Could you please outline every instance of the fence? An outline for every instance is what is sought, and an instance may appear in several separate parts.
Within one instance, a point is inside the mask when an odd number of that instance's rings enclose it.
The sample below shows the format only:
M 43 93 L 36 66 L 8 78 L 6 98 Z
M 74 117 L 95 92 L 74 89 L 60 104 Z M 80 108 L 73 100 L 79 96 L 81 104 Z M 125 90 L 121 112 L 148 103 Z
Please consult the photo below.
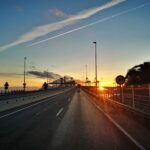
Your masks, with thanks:
M 111 91 L 108 88 L 108 93 L 110 93 L 112 94 L 109 94 L 109 98 L 111 98 L 111 99 L 119 101 L 127 105 L 129 105 L 135 108 L 145 112 L 150 113 L 150 85 L 149 84 L 145 85 L 130 86 L 124 87 L 117 87 L 113 89 L 115 90 Z
M 126 105 L 128 105 L 134 108 L 144 112 L 150 114 L 150 84 L 145 85 L 129 86 L 119 87 L 121 86 L 115 87 L 105 87 L 104 90 L 98 90 L 93 87 L 84 87 L 86 88 L 92 92 L 92 93 L 96 93 L 101 97 L 105 99 L 109 99 L 117 101 Z

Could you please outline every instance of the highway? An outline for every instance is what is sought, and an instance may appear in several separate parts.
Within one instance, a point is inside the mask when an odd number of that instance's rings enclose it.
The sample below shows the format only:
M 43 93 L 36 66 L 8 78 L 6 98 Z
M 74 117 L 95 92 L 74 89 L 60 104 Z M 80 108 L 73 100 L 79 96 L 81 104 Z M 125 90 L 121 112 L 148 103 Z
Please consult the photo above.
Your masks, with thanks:
M 101 150 L 134 150 L 143 149 L 137 145 L 127 136 L 119 129 L 99 110 L 91 103 L 89 95 L 82 91 L 79 93 L 74 89 L 63 93 L 46 99 L 39 103 L 26 106 L 8 111 L 4 113 L 0 113 L 0 150 Z

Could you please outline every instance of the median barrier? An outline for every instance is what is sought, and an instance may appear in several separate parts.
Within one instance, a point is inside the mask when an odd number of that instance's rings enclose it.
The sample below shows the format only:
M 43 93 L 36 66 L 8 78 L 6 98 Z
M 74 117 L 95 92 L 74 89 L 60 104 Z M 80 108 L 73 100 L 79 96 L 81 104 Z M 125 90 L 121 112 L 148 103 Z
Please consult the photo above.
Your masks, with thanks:
M 43 93 L 39 95 L 35 96 L 37 95 L 27 96 L 18 98 L 18 97 L 13 99 L 3 100 L 0 101 L 0 112 L 8 110 L 14 108 L 28 104 L 34 103 L 45 99 L 51 97 L 55 96 L 68 91 L 72 89 L 73 88 L 68 88 L 70 89 L 60 90 L 56 92 L 53 92 Z

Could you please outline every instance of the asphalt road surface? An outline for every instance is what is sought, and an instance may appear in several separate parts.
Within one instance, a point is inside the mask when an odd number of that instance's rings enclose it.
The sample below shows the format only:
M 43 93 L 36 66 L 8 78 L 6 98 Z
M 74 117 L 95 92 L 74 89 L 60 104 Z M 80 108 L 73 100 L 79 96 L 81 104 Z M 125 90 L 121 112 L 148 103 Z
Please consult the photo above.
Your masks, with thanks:
M 0 117 L 0 150 L 133 150 L 140 149 L 126 136 L 100 111 L 90 102 L 86 93 L 82 91 L 79 93 L 74 89 L 54 97 L 46 99 L 46 100 L 38 104 L 31 107 L 26 106 L 27 108 L 22 109 L 21 111 L 17 109 L 12 111 L 17 113 L 6 112 L 5 118 L 3 113 Z

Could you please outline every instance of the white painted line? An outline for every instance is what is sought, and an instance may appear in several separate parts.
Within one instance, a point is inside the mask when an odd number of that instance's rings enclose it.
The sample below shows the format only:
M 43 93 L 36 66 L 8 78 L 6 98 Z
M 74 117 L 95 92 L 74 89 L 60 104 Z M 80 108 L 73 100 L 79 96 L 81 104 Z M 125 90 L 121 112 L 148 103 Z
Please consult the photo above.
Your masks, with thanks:
M 67 92 L 71 89 L 67 89 L 67 90 L 59 92 L 58 92 L 54 94 L 49 97 L 46 97 L 46 100 L 40 101 L 41 102 L 37 102 L 33 104 L 32 104 L 29 106 L 23 108 L 10 113 L 0 116 L 0 119 L 2 119 L 2 118 L 10 116 L 19 112 L 27 109 L 37 105 L 44 102 L 49 101 L 49 100 L 54 98 L 60 94 L 65 93 L 63 92 Z M 45 99 L 44 97 L 43 99 Z M 48 98 L 50 99 L 47 99 Z M 42 99 L 41 98 L 41 100 L 42 100 Z
M 61 108 L 56 115 L 56 117 L 58 117 L 64 109 L 65 108 Z
M 41 112 L 37 112 L 36 115 L 37 116 L 41 114 Z
M 41 111 L 37 112 L 35 115 L 37 116 L 44 112 L 49 110 L 52 106 L 56 104 L 57 103 L 53 103 L 48 107 L 46 108 Z
M 56 94 L 52 95 L 50 95 L 52 96 L 48 99 L 35 103 L 31 105 L 18 110 L 4 115 L 2 116 L 0 116 L 0 120 L 1 119 L 5 117 L 7 117 L 16 113 L 27 109 L 37 105 L 44 102 L 49 101 L 49 100 L 54 98 L 58 95 Z M 53 96 L 55 97 L 52 97 Z
M 104 114 L 117 128 L 123 133 L 125 134 L 123 135 L 126 135 L 137 147 L 141 150 L 147 150 L 135 139 L 124 129 L 114 120 L 113 119 L 112 117 L 105 112 L 93 102 L 91 103 L 95 105 L 94 106 Z

